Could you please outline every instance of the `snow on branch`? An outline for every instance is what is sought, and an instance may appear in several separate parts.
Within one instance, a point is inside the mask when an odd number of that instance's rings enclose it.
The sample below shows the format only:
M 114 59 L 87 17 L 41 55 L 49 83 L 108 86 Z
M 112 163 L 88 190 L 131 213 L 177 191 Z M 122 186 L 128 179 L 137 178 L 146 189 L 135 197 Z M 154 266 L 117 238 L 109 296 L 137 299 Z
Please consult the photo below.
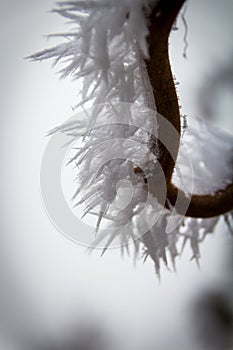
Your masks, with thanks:
M 198 260 L 200 256 L 199 243 L 203 241 L 207 233 L 213 232 L 218 222 L 218 217 L 205 219 L 205 202 L 201 210 L 195 212 L 196 219 L 191 218 L 193 202 L 200 197 L 190 197 L 188 192 L 182 192 L 183 201 L 188 203 L 186 211 L 176 211 L 176 202 L 179 192 L 172 182 L 176 168 L 176 180 L 182 184 L 182 170 L 186 168 L 178 156 L 181 136 L 180 113 L 168 52 L 168 36 L 185 0 L 97 0 L 90 1 L 61 1 L 53 11 L 68 19 L 72 29 L 66 33 L 54 34 L 64 39 L 63 43 L 30 56 L 33 61 L 52 59 L 54 64 L 61 67 L 59 73 L 62 78 L 70 76 L 82 83 L 81 95 L 75 108 L 82 107 L 85 112 L 85 119 L 69 121 L 51 130 L 51 134 L 59 132 L 70 136 L 76 147 L 69 163 L 74 164 L 77 172 L 77 190 L 73 197 L 75 205 L 85 204 L 84 215 L 92 214 L 97 217 L 95 244 L 104 239 L 106 250 L 116 238 L 120 241 L 121 246 L 126 248 L 130 240 L 134 243 L 136 253 L 143 245 L 145 258 L 149 255 L 154 261 L 157 274 L 159 274 L 160 262 L 168 263 L 167 253 L 169 252 L 174 267 L 176 256 L 180 254 L 178 241 L 183 238 L 183 248 L 189 239 L 194 259 Z M 199 164 L 206 163 L 202 151 L 197 150 Z M 109 223 L 107 231 L 101 231 L 101 224 L 106 219 Z M 232 208 L 232 198 L 230 193 L 230 205 L 226 205 L 225 213 Z M 125 198 L 125 194 L 132 186 L 130 198 Z M 191 130 L 188 136 L 195 137 L 196 129 Z M 211 138 L 214 134 L 211 129 L 207 129 Z M 226 215 L 226 221 L 230 222 L 231 216 Z M 184 182 L 189 182 L 188 176 Z M 181 142 L 185 143 L 185 136 Z

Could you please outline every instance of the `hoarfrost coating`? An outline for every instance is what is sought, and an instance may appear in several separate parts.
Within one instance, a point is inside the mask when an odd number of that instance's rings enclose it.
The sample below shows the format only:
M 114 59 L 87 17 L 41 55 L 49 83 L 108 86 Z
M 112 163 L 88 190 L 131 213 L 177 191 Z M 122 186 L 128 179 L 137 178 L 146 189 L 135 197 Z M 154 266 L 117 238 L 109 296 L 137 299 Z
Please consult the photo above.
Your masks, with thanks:
M 64 17 L 69 19 L 73 29 L 69 32 L 55 35 L 66 38 L 66 42 L 50 49 L 43 51 L 31 56 L 34 60 L 53 58 L 55 64 L 61 61 L 66 62 L 65 67 L 60 70 L 61 78 L 71 75 L 75 79 L 84 78 L 80 96 L 81 100 L 76 106 L 82 105 L 86 102 L 90 100 L 96 104 L 111 100 L 123 102 L 133 102 L 138 101 L 147 105 L 145 97 L 151 91 L 147 91 L 150 87 L 148 82 L 147 75 L 143 62 L 143 58 L 148 57 L 148 49 L 146 39 L 148 32 L 147 23 L 143 8 L 148 8 L 148 1 L 122 1 L 92 1 L 58 2 L 59 8 L 54 10 Z M 153 101 L 152 97 L 149 98 Z
M 156 145 L 157 125 L 156 118 L 148 118 L 151 109 L 156 110 L 152 89 L 144 61 L 148 56 L 148 47 L 147 43 L 148 27 L 147 15 L 150 10 L 151 1 L 111 1 L 86 1 L 58 2 L 58 9 L 52 10 L 69 19 L 73 29 L 69 32 L 54 35 L 64 38 L 66 42 L 40 52 L 31 56 L 33 60 L 53 59 L 55 64 L 62 63 L 63 67 L 59 72 L 63 79 L 70 75 L 83 83 L 75 108 L 82 108 L 87 118 L 82 120 L 69 121 L 51 131 L 51 134 L 61 132 L 71 137 L 70 142 L 75 142 L 81 137 L 79 149 L 69 161 L 77 167 L 78 188 L 73 197 L 74 201 L 81 194 L 76 204 L 86 203 L 84 215 L 91 213 L 98 216 L 94 232 L 100 231 L 101 222 L 104 218 L 111 221 L 104 248 L 109 247 L 116 237 L 120 238 L 121 246 L 127 246 L 130 236 L 138 253 L 140 245 L 145 247 L 145 256 L 150 255 L 154 261 L 158 273 L 161 259 L 167 264 L 166 251 L 170 252 L 173 263 L 180 252 L 176 246 L 180 237 L 184 237 L 184 245 L 189 239 L 194 258 L 199 259 L 199 244 L 208 232 L 213 232 L 219 218 L 207 219 L 198 219 L 185 218 L 172 211 L 172 228 L 167 233 L 166 228 L 171 221 L 171 212 L 162 206 L 163 210 L 153 223 L 148 225 L 147 220 L 152 211 L 158 212 L 158 202 L 149 200 L 149 206 L 146 210 L 144 219 L 137 220 L 138 213 L 142 211 L 153 193 L 149 185 L 154 169 L 158 165 L 159 149 Z M 194 184 L 195 191 L 213 192 L 216 188 L 211 185 L 224 188 L 224 185 L 232 181 L 232 137 L 224 135 L 203 122 L 195 121 L 194 126 L 189 127 L 183 138 L 174 179 L 187 194 Z M 197 146 L 190 156 L 195 162 L 195 178 L 192 177 L 192 167 L 187 166 L 181 156 L 186 144 L 190 146 L 190 139 L 196 139 L 200 145 L 206 144 L 206 130 L 210 140 L 214 134 L 219 140 L 210 144 L 207 152 L 203 153 Z M 117 210 L 116 202 L 119 198 L 118 182 L 123 179 L 130 180 L 134 190 L 131 200 L 123 210 Z M 140 114 L 141 122 L 140 127 L 132 127 L 135 121 L 129 108 L 120 114 L 116 106 L 127 103 L 136 110 L 135 105 L 145 110 Z M 214 162 L 209 162 L 210 154 L 222 154 L 223 149 L 222 164 L 227 164 L 227 170 L 224 174 L 213 166 Z M 98 245 L 107 231 L 103 234 L 99 233 L 94 243 Z M 143 130 L 149 120 L 150 134 Z M 153 135 L 154 149 L 151 153 L 151 135 Z M 214 173 L 220 175 L 216 186 Z M 135 167 L 140 170 L 135 172 Z M 166 193 L 166 188 L 161 192 Z M 196 132 L 200 128 L 201 132 Z

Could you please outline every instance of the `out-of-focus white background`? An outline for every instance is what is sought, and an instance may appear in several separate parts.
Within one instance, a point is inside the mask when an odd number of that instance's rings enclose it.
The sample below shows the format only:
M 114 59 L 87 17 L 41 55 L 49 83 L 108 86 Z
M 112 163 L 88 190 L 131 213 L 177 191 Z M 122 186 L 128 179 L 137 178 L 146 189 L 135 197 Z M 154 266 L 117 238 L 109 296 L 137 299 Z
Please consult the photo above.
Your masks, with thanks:
M 219 288 L 230 283 L 230 261 L 232 242 L 222 224 L 215 234 L 207 238 L 201 247 L 201 270 L 198 269 L 194 261 L 190 262 L 191 253 L 188 249 L 177 262 L 177 273 L 171 273 L 162 267 L 160 284 L 155 275 L 152 261 L 148 260 L 144 265 L 140 259 L 134 268 L 132 257 L 124 256 L 122 260 L 119 250 L 111 250 L 101 259 L 99 250 L 88 256 L 84 248 L 62 236 L 51 223 L 45 212 L 41 201 L 39 180 L 41 159 L 48 140 L 45 136 L 46 132 L 71 116 L 78 88 L 77 83 L 68 79 L 60 81 L 51 67 L 51 62 L 31 63 L 25 57 L 55 43 L 47 40 L 43 35 L 64 30 L 63 18 L 47 12 L 55 5 L 51 0 L 6 2 L 1 1 L 1 29 L 0 33 L 1 53 L 0 61 L 1 79 L 1 139 L 1 170 L 0 174 L 1 198 L 0 224 L 1 228 L 0 265 L 0 347 L 5 350 L 24 349 L 27 342 L 53 341 L 66 337 L 71 328 L 79 329 L 97 326 L 109 338 L 113 349 L 171 349 L 199 349 L 194 337 L 191 311 L 192 299 L 207 288 Z M 171 49 L 172 64 L 177 80 L 181 83 L 178 88 L 183 114 L 205 117 L 201 91 L 215 73 L 230 64 L 233 56 L 232 34 L 233 26 L 232 20 L 233 6 L 232 1 L 189 0 L 185 17 L 188 24 L 188 59 L 182 58 L 184 27 L 181 20 L 178 24 L 180 30 L 172 32 Z M 211 122 L 232 132 L 232 84 L 217 90 L 213 100 L 215 115 Z

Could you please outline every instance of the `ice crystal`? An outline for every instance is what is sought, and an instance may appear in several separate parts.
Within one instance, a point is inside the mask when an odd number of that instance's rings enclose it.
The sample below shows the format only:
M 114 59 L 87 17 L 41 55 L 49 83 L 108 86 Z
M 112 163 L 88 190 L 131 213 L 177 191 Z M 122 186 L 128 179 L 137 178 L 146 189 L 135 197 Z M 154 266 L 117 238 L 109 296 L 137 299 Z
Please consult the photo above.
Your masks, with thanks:
M 63 79 L 69 75 L 76 79 L 85 78 L 81 81 L 83 82 L 80 105 L 89 100 L 96 104 L 111 100 L 133 103 L 139 99 L 141 103 L 145 103 L 145 91 L 149 88 L 148 79 L 145 79 L 145 68 L 142 59 L 148 57 L 148 49 L 146 39 L 148 33 L 147 22 L 145 14 L 148 10 L 148 0 L 100 0 L 98 1 L 74 1 L 58 2 L 58 8 L 53 11 L 69 19 L 73 29 L 67 33 L 61 33 L 56 35 L 64 38 L 66 42 L 49 49 L 44 50 L 31 56 L 32 59 L 39 60 L 50 58 L 54 58 L 54 64 L 61 62 L 65 63 L 59 73 Z
M 151 136 L 157 137 L 156 112 L 151 117 L 151 110 L 155 110 L 152 90 L 145 66 L 144 60 L 149 57 L 146 38 L 148 33 L 147 18 L 149 7 L 149 0 L 60 1 L 55 11 L 69 20 L 72 28 L 69 32 L 58 34 L 65 42 L 49 49 L 44 50 L 31 56 L 33 60 L 53 59 L 55 64 L 62 63 L 60 73 L 62 78 L 69 76 L 82 81 L 82 89 L 76 108 L 81 107 L 85 110 L 84 119 L 75 119 L 53 129 L 51 133 L 60 132 L 70 136 L 75 145 L 74 153 L 68 162 L 74 164 L 77 170 L 77 190 L 72 197 L 75 205 L 85 204 L 83 215 L 92 214 L 97 216 L 95 245 L 104 239 L 106 250 L 117 237 L 121 246 L 126 248 L 130 240 L 134 243 L 136 253 L 140 253 L 140 247 L 144 247 L 144 257 L 150 256 L 155 264 L 156 272 L 159 274 L 161 260 L 168 266 L 168 252 L 174 267 L 176 258 L 189 240 L 194 259 L 198 260 L 200 256 L 199 244 L 207 234 L 213 232 L 218 222 L 218 218 L 208 219 L 192 219 L 173 214 L 173 219 L 178 220 L 171 233 L 166 229 L 172 213 L 163 207 L 153 196 L 153 191 L 148 191 L 154 169 L 158 161 L 158 150 L 150 151 Z M 222 169 L 226 162 L 231 163 L 231 157 L 218 159 L 222 162 L 220 167 L 215 168 L 209 158 L 217 154 L 231 154 L 232 148 L 231 136 L 225 138 L 223 134 L 200 121 L 196 121 L 193 127 L 188 127 L 188 118 L 185 118 L 185 132 L 183 137 L 174 180 L 183 190 L 192 187 L 197 192 L 209 191 L 209 183 L 223 186 L 231 180 L 231 164 L 228 169 L 221 185 L 217 179 L 223 179 Z M 193 161 L 195 177 L 190 176 L 191 170 L 184 161 L 184 145 L 195 144 L 188 148 L 194 151 L 190 155 Z M 124 196 L 126 189 L 122 180 L 130 182 L 132 189 L 130 199 Z M 108 229 L 101 231 L 102 220 L 108 220 Z M 183 246 L 180 248 L 178 243 L 183 237 Z M 217 137 L 217 141 L 211 141 L 213 135 Z M 206 137 L 210 143 L 206 146 Z M 203 145 L 206 153 L 202 153 Z M 216 189 L 212 186 L 211 191 Z

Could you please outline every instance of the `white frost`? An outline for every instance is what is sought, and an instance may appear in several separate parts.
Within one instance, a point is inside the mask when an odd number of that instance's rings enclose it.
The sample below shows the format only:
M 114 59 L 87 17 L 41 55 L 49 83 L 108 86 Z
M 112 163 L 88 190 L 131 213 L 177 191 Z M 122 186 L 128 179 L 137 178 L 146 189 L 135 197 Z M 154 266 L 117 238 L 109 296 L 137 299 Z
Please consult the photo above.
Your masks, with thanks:
M 72 27 L 71 32 L 58 34 L 66 42 L 31 56 L 33 60 L 53 59 L 55 64 L 61 64 L 60 77 L 71 76 L 82 81 L 82 91 L 76 106 L 86 109 L 86 117 L 82 120 L 73 120 L 53 129 L 50 133 L 61 132 L 71 136 L 71 141 L 78 142 L 78 146 L 69 162 L 75 163 L 77 171 L 77 190 L 73 197 L 75 204 L 85 203 L 84 215 L 91 213 L 98 216 L 96 227 L 96 245 L 101 239 L 106 239 L 106 249 L 116 237 L 125 248 L 129 240 L 133 241 L 137 253 L 143 245 L 145 258 L 149 255 L 153 260 L 158 274 L 161 260 L 167 265 L 167 252 L 169 252 L 174 266 L 176 256 L 180 253 L 176 242 L 184 237 L 183 247 L 189 239 L 194 257 L 198 259 L 200 255 L 199 244 L 208 232 L 213 232 L 219 218 L 198 220 L 187 218 L 174 217 L 174 221 L 181 222 L 171 233 L 165 232 L 171 212 L 164 209 L 149 192 L 144 178 L 152 176 L 157 160 L 157 155 L 151 153 L 149 145 L 151 139 L 148 130 L 156 136 L 157 130 L 156 117 L 151 118 L 151 110 L 155 110 L 153 95 L 144 60 L 149 55 L 146 38 L 148 34 L 147 17 L 151 0 L 89 0 L 59 2 L 55 11 L 69 20 Z M 201 121 L 195 121 L 186 132 L 182 141 L 188 148 L 192 162 L 194 177 L 190 176 L 190 170 L 182 159 L 184 149 L 181 145 L 174 181 L 189 191 L 191 182 L 196 193 L 203 193 L 215 190 L 232 180 L 232 157 L 232 139 Z M 121 201 L 121 194 L 125 195 L 124 190 L 120 190 L 122 180 L 130 181 L 133 189 L 130 193 L 130 201 L 122 197 L 126 204 L 123 209 L 118 206 Z M 101 231 L 101 222 L 104 218 L 109 221 L 109 230 Z M 221 156 L 227 153 L 227 158 Z M 135 171 L 136 166 L 140 171 Z

